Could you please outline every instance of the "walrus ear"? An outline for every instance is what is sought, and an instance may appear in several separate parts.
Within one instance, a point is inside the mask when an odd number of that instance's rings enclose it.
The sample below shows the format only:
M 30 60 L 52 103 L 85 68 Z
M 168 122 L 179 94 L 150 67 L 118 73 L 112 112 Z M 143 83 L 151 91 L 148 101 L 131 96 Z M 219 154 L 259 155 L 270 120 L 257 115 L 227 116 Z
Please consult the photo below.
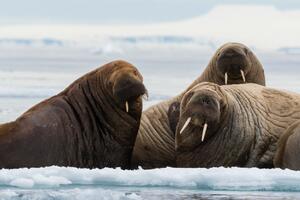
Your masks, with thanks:
M 177 124 L 178 124 L 180 113 L 180 102 L 173 102 L 170 106 L 167 113 L 168 116 L 169 124 L 171 130 L 174 135 L 175 136 Z

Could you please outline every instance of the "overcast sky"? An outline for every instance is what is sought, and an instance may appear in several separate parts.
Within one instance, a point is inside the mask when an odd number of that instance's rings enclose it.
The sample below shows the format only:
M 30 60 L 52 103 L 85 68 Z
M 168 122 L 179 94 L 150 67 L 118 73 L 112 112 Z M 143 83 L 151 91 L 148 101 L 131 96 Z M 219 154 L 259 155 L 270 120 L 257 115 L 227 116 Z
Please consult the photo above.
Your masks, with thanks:
M 300 1 L 296 0 L 254 0 L 248 1 L 226 0 L 221 1 L 211 0 L 202 1 L 198 0 L 46 0 L 0 0 L 0 24 L 30 24 L 51 23 L 92 24 L 115 23 L 147 23 L 169 21 L 174 21 L 198 16 L 206 13 L 215 6 L 221 5 L 236 4 L 265 5 L 272 5 L 279 9 L 300 9 Z

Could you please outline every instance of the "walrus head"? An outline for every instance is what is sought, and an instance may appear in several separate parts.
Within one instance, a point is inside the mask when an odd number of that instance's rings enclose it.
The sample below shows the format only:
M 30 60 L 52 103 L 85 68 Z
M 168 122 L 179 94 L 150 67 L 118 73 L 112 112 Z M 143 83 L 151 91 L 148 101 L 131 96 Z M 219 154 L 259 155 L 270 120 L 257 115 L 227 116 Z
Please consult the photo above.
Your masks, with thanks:
M 222 112 L 224 108 L 224 99 L 222 98 L 222 94 L 215 91 L 208 87 L 207 88 L 199 87 L 195 87 L 188 91 L 184 96 L 181 102 L 180 111 L 180 116 L 176 132 L 176 149 L 181 150 L 191 150 L 196 147 L 200 143 L 202 143 L 212 137 L 217 128 L 221 118 Z
M 228 43 L 224 45 L 217 51 L 216 57 L 216 61 L 215 65 L 219 74 L 220 78 L 221 76 L 224 81 L 223 84 L 234 84 L 245 83 L 248 81 L 247 78 L 248 73 L 250 73 L 252 65 L 251 60 L 252 53 L 250 49 L 244 45 L 239 43 Z
M 143 78 L 139 71 L 132 65 L 124 61 L 114 61 L 115 69 L 111 74 L 108 79 L 109 87 L 111 87 L 112 95 L 115 100 L 124 111 L 134 116 L 140 115 L 142 107 L 142 96 L 148 97 L 147 91 L 143 83 Z
M 237 98 L 228 92 L 226 88 L 232 88 L 229 86 L 222 86 L 212 83 L 205 82 L 196 85 L 185 94 L 181 100 L 179 121 L 176 130 L 175 140 L 176 160 L 177 167 L 204 167 L 235 166 L 246 166 L 249 161 L 249 153 L 255 139 L 255 126 L 249 126 L 249 114 L 244 114 L 247 112 L 240 103 L 241 99 Z

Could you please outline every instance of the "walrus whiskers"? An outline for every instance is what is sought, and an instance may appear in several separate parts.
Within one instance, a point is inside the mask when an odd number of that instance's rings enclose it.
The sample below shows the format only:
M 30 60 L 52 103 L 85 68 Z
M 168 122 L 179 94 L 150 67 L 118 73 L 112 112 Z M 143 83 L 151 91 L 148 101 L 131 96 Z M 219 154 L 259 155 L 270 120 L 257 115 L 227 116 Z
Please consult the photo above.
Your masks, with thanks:
M 227 85 L 228 81 L 228 75 L 226 71 L 225 76 L 225 85 Z
M 189 117 L 186 121 L 184 125 L 180 131 L 180 134 L 182 134 L 182 133 L 189 124 L 191 120 L 191 117 Z
M 205 123 L 203 128 L 201 141 L 203 142 L 204 140 L 207 129 L 208 126 L 207 123 Z
M 244 83 L 246 82 L 246 77 L 245 79 L 244 71 L 242 70 L 240 70 L 242 78 Z
M 128 114 L 129 110 L 129 106 L 128 101 L 125 102 L 126 111 Z

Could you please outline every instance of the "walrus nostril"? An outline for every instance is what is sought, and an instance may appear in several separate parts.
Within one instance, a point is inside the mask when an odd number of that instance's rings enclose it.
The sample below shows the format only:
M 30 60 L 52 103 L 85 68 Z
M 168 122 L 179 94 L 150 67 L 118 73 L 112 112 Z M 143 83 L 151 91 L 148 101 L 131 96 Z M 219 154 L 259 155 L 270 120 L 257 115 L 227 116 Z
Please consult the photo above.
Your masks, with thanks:
M 202 104 L 205 105 L 210 105 L 210 103 L 211 103 L 209 98 L 203 98 L 202 100 Z

